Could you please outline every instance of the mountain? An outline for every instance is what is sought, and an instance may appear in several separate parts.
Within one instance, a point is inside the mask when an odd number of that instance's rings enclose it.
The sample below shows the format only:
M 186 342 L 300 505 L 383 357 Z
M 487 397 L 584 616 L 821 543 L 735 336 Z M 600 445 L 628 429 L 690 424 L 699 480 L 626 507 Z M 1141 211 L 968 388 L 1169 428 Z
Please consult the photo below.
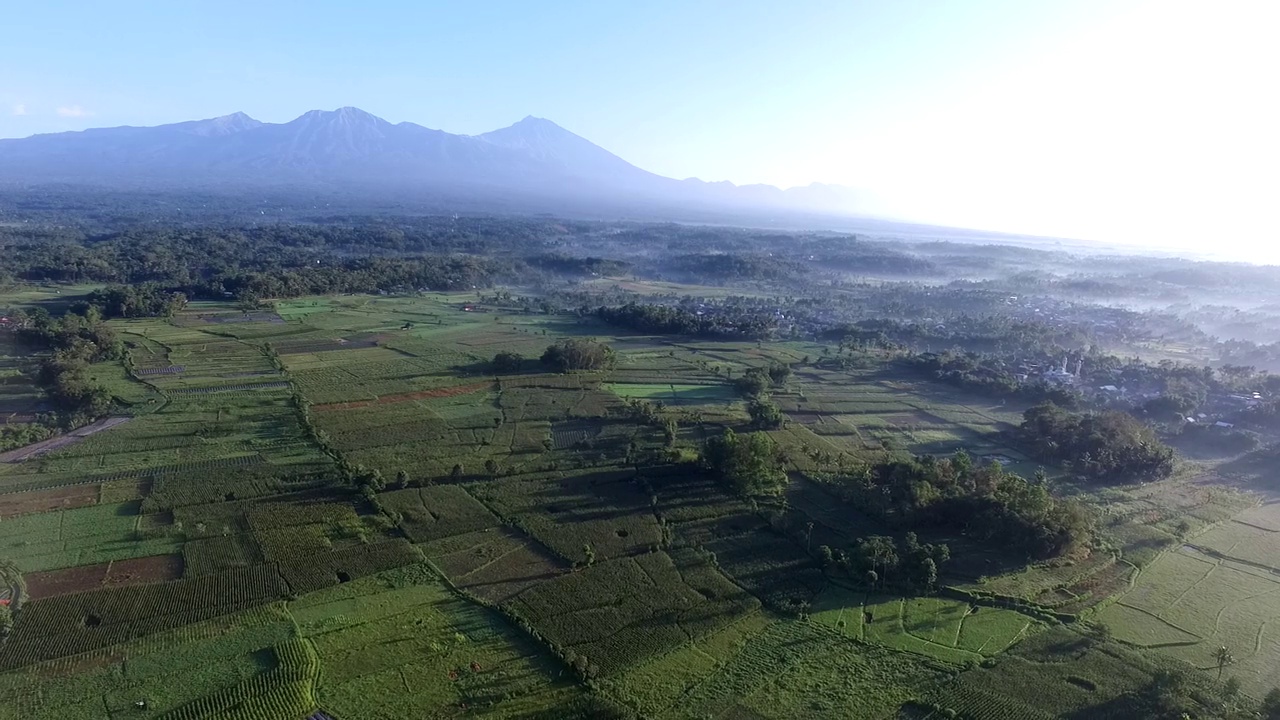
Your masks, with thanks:
M 796 211 L 846 214 L 856 208 L 856 199 L 848 189 L 820 185 L 784 190 L 764 185 L 735 186 L 731 183 L 670 179 L 644 170 L 548 120 L 530 116 L 510 126 L 475 136 L 457 135 L 407 122 L 394 124 L 354 107 L 329 111 L 312 110 L 287 123 L 262 123 L 241 112 L 216 118 L 151 127 L 114 127 L 0 140 L 0 182 L 30 186 L 52 183 L 112 187 L 251 189 L 255 187 L 284 187 L 375 190 L 415 194 L 444 193 L 505 200 L 596 202 L 618 207 L 629 205 Z

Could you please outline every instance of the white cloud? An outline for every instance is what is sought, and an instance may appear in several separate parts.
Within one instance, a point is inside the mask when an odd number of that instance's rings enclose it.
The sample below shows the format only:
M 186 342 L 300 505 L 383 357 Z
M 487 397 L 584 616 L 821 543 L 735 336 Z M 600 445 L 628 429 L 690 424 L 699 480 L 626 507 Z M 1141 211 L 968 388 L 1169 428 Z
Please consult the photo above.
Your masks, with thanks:
M 57 116 L 69 118 L 78 118 L 91 116 L 93 113 L 78 105 L 73 105 L 69 106 L 63 106 L 56 109 Z
M 16 116 L 23 116 L 28 114 L 27 108 L 25 104 L 20 103 L 16 104 L 12 107 L 11 115 Z

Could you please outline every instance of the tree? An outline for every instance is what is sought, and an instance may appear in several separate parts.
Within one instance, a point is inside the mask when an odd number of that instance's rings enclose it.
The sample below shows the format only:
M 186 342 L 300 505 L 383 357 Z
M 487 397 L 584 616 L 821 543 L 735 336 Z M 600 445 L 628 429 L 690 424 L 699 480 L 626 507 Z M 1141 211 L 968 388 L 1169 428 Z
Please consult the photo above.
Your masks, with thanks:
M 585 561 L 585 565 L 589 567 L 593 565 L 596 557 L 594 549 L 590 542 L 583 545 L 583 552 Z
M 752 426 L 761 429 L 776 429 L 783 426 L 785 417 L 779 407 L 774 403 L 766 399 L 754 398 L 747 404 L 747 410 L 752 422 Z
M 772 363 L 768 369 L 768 375 L 773 385 L 778 386 L 783 386 L 790 377 L 792 373 L 791 367 L 787 365 L 779 363 Z
M 396 482 L 396 487 L 400 489 L 408 488 L 409 482 L 409 474 L 404 470 L 397 471 Z
M 736 493 L 745 496 L 779 494 L 788 481 L 777 446 L 767 434 L 759 432 L 740 434 L 726 428 L 722 436 L 710 438 L 704 446 L 703 460 L 707 468 Z
M 386 489 L 386 482 L 380 471 L 376 469 L 369 469 L 362 466 L 357 466 L 356 471 L 356 484 L 373 492 L 380 492 Z
M 456 481 L 461 479 L 464 473 L 464 467 L 460 464 L 455 464 L 452 469 L 450 475 L 452 479 Z
M 1262 716 L 1268 720 L 1280 720 L 1280 688 L 1273 688 L 1265 696 L 1261 706 Z
M 1090 624 L 1086 628 L 1086 633 L 1092 644 L 1104 644 L 1108 642 L 1112 639 L 1112 632 L 1110 628 L 1107 624 L 1098 622 Z
M 484 466 L 487 474 L 494 478 L 498 475 L 499 467 L 497 462 L 492 458 L 488 458 L 485 462 Z
M 671 418 L 664 418 L 662 421 L 662 427 L 664 438 L 664 445 L 668 448 L 672 448 L 676 445 L 678 434 L 678 425 L 675 419 Z
M 568 372 L 578 370 L 599 370 L 612 368 L 616 361 L 616 354 L 612 348 L 605 344 L 590 340 L 575 338 L 563 339 L 548 347 L 541 357 L 543 363 L 557 372 Z
M 495 373 L 502 374 L 515 374 L 521 372 L 525 360 L 523 356 L 517 353 L 504 351 L 496 354 L 493 359 L 492 363 L 492 367 Z
M 1221 646 L 1214 651 L 1214 658 L 1217 663 L 1218 673 L 1218 679 L 1221 680 L 1223 671 L 1226 666 L 1234 664 L 1234 658 L 1229 648 L 1225 646 Z
M 13 624 L 12 611 L 8 605 L 0 605 L 0 638 L 8 636 L 11 632 L 13 628 Z
M 750 368 L 733 383 L 745 397 L 758 397 L 764 394 L 769 388 L 771 381 L 768 371 L 763 368 Z
M 890 570 L 896 570 L 900 562 L 896 544 L 892 537 L 884 536 L 870 536 L 859 540 L 855 549 L 855 558 L 861 567 L 870 568 L 871 574 L 866 577 L 875 576 L 875 581 L 886 582 Z

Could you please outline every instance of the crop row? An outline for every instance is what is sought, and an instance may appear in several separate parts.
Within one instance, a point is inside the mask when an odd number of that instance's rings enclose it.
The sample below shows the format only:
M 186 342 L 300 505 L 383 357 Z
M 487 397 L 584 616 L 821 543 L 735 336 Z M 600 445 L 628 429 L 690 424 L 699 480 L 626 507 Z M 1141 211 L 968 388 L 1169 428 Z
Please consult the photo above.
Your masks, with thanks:
M 681 574 L 682 570 L 666 553 L 657 552 L 595 565 L 583 571 L 559 577 L 531 587 L 510 603 L 510 609 L 556 646 L 572 649 L 587 659 L 600 675 L 610 675 L 689 640 L 693 636 L 710 632 L 755 608 L 755 602 L 722 578 L 712 583 L 704 573 L 696 578 L 697 584 L 705 587 L 704 593 L 689 584 Z M 698 574 L 692 571 L 700 560 L 686 558 L 691 579 Z M 706 596 L 723 595 L 723 602 L 709 604 Z M 681 619 L 688 619 L 688 627 L 682 626 Z
M 421 561 L 422 555 L 403 538 L 371 544 L 354 546 L 325 553 L 316 553 L 289 561 L 280 563 L 280 571 L 294 593 L 303 594 L 368 575 Z
M 319 661 L 309 641 L 296 638 L 271 648 L 278 662 L 275 668 L 183 706 L 163 716 L 165 720 L 200 720 L 211 717 L 233 717 L 248 720 L 274 720 L 278 718 L 299 718 L 314 710 L 313 684 L 320 671 Z
M 143 502 L 143 513 L 200 504 L 249 499 L 328 485 L 334 482 L 334 469 L 323 463 L 285 467 L 266 464 L 242 465 L 232 474 L 218 467 L 192 472 L 163 475 L 157 478 L 149 496 Z
M 168 391 L 171 395 L 197 395 L 232 392 L 242 392 L 286 389 L 290 388 L 290 383 L 285 381 L 273 382 L 206 387 L 173 389 Z
M 187 577 L 216 574 L 227 570 L 261 563 L 264 559 L 260 550 L 252 535 L 245 533 L 191 539 L 183 545 L 184 573 Z
M 141 376 L 146 375 L 156 375 L 179 374 L 184 372 L 187 368 L 182 365 L 170 365 L 170 366 L 139 368 L 134 368 L 134 373 Z
M 273 565 L 261 565 L 217 574 L 148 585 L 134 585 L 100 589 L 45 599 L 28 605 L 20 614 L 0 660 L 0 669 L 9 669 L 40 661 L 88 651 L 272 601 L 285 596 L 285 588 Z
M 957 712 L 960 716 L 974 718 L 978 720 L 1050 720 L 1058 715 L 1041 711 L 1018 700 L 993 691 L 988 691 L 963 683 L 948 685 L 945 695 L 938 700 L 940 704 Z
M 257 529 L 254 534 L 265 559 L 269 561 L 293 561 L 312 556 L 316 553 L 328 550 L 332 546 L 324 525 L 316 524 Z
M 275 344 L 275 348 L 281 355 L 302 354 L 343 350 L 361 349 L 374 347 L 378 344 L 376 340 L 367 338 L 343 341 L 331 340 L 314 340 L 286 341 Z
M 254 507 L 247 515 L 250 527 L 255 531 L 273 530 L 283 527 L 317 524 L 335 524 L 356 518 L 356 513 L 350 505 L 339 503 L 279 503 Z
M 128 470 L 102 475 L 93 476 L 92 481 L 97 482 L 106 482 L 126 479 L 149 478 L 161 475 L 172 474 L 231 467 L 241 467 L 266 463 L 266 459 L 259 454 L 254 454 L 234 457 L 210 459 L 189 462 L 134 470 Z
M 413 542 L 424 542 L 498 526 L 499 521 L 488 509 L 460 487 L 453 485 L 435 485 L 428 487 L 402 490 L 384 494 L 379 498 L 383 507 L 401 513 L 402 519 L 401 528 Z
M 419 422 L 390 426 L 367 428 L 355 428 L 340 426 L 330 433 L 334 445 L 342 450 L 348 451 L 419 442 L 437 444 L 447 439 L 454 430 L 447 424 L 437 420 L 425 419 Z
M 817 651 L 831 641 L 816 628 L 806 623 L 775 622 L 750 639 L 738 654 L 718 668 L 714 674 L 693 688 L 680 699 L 681 715 L 685 717 L 702 717 L 718 713 L 749 695 L 760 686 L 777 678 L 793 659 Z

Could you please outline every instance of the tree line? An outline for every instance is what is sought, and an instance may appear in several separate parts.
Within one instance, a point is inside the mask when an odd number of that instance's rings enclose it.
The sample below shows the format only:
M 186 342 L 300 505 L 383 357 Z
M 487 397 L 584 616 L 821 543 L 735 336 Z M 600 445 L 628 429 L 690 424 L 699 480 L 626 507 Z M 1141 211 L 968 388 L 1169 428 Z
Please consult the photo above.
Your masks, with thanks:
M 766 339 L 777 330 L 777 319 L 770 313 L 750 309 L 716 308 L 699 314 L 683 308 L 664 305 L 631 302 L 617 307 L 601 306 L 594 311 L 595 316 L 610 324 L 647 334 L 677 335 L 704 338 Z

